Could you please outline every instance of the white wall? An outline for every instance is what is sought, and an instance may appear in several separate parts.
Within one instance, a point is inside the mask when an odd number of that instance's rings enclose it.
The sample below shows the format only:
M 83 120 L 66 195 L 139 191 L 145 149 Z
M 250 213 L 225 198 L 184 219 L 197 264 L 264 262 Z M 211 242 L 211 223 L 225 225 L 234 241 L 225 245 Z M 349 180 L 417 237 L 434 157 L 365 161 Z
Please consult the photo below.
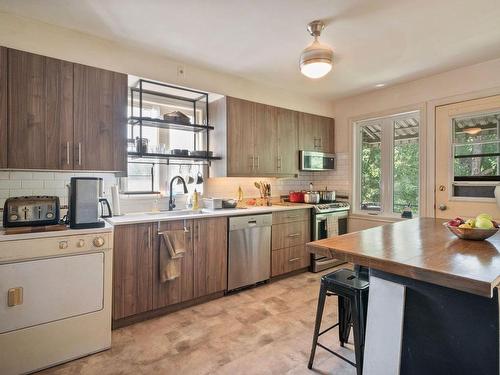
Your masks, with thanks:
M 35 20 L 21 17 L 0 11 L 0 45 L 27 51 L 61 59 L 129 74 L 215 93 L 239 97 L 244 99 L 327 116 L 332 116 L 333 108 L 330 101 L 323 101 L 306 96 L 299 93 L 294 93 L 278 88 L 256 83 L 243 78 L 194 66 L 188 61 L 179 62 L 149 51 L 125 47 L 116 43 L 73 30 L 59 27 Z M 178 65 L 184 66 L 185 76 L 181 79 L 177 74 Z

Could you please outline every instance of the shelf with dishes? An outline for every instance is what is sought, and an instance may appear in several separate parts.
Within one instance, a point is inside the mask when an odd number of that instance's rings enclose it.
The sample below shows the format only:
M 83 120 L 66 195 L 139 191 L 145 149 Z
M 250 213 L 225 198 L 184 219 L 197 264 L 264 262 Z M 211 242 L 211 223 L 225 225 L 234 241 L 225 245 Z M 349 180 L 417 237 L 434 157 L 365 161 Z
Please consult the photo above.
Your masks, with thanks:
M 149 127 L 153 127 L 161 129 L 178 130 L 184 131 L 199 132 L 215 129 L 213 128 L 215 127 L 207 125 L 176 122 L 159 118 L 142 117 L 132 116 L 128 120 L 128 125 L 135 125 Z
M 200 161 L 204 161 L 221 160 L 221 156 L 214 156 L 212 151 L 208 151 L 208 155 L 206 151 L 196 151 L 180 150 L 183 152 L 178 152 L 175 150 L 171 150 L 173 151 L 163 153 L 151 152 L 146 152 L 142 153 L 134 151 L 129 151 L 128 154 L 129 158 L 157 159 L 187 160 Z

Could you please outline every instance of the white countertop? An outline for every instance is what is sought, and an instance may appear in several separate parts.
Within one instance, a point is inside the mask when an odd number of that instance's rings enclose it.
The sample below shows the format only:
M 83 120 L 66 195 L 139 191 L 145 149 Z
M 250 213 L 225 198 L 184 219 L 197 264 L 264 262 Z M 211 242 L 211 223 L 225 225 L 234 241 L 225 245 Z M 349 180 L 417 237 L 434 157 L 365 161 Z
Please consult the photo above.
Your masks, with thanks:
M 218 217 L 224 217 L 249 215 L 269 213 L 278 211 L 282 211 L 312 208 L 314 206 L 307 204 L 278 204 L 271 206 L 266 206 L 250 207 L 241 209 L 237 208 L 231 209 L 208 210 L 204 209 L 199 213 L 193 213 L 188 210 L 179 210 L 178 213 L 166 211 L 151 213 L 135 213 L 127 214 L 106 219 L 111 225 L 120 225 L 133 224 L 162 221 L 185 220 L 201 218 Z
M 33 233 L 13 234 L 6 235 L 5 229 L 1 228 L 0 231 L 0 242 L 5 241 L 22 240 L 42 238 L 55 237 L 90 234 L 112 232 L 114 227 L 108 223 L 105 223 L 105 227 L 103 228 L 76 229 L 69 229 L 61 231 L 57 231 L 37 232 Z

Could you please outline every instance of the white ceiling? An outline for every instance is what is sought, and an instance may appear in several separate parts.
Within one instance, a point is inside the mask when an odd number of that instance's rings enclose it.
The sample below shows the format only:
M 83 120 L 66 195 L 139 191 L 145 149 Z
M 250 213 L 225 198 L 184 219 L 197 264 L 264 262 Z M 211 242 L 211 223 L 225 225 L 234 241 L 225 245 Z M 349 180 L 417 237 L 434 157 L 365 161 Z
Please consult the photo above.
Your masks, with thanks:
M 160 53 L 171 58 L 191 64 L 244 77 L 251 80 L 314 96 L 332 99 L 371 90 L 379 83 L 391 84 L 406 81 L 470 64 L 500 57 L 500 0 L 258 0 L 141 0 L 43 0 L 0 0 L 0 10 L 40 20 Z M 302 76 L 298 69 L 299 54 L 312 41 L 306 30 L 307 23 L 315 19 L 323 19 L 327 26 L 320 40 L 333 47 L 336 59 L 333 71 L 323 79 L 311 80 Z

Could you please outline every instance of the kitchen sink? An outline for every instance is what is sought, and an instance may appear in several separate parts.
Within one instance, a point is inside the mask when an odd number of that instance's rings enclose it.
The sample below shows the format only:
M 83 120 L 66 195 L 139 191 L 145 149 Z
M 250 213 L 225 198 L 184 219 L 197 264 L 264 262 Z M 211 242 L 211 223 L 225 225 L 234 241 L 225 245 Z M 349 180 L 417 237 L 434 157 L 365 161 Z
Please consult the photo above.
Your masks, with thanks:
M 175 210 L 171 211 L 165 210 L 158 211 L 146 212 L 147 215 L 164 216 L 180 216 L 197 215 L 202 214 L 207 212 L 200 209 L 198 210 Z

